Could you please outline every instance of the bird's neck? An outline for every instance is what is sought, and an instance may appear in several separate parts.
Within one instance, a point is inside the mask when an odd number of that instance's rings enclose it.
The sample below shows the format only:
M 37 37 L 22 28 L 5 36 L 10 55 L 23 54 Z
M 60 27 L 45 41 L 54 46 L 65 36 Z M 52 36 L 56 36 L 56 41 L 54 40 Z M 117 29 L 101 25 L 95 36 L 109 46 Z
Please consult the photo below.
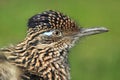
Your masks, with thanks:
M 47 46 L 43 44 L 39 45 L 37 45 L 30 43 L 29 44 L 30 45 L 25 45 L 28 44 L 27 42 L 25 41 L 17 45 L 12 49 L 11 49 L 13 54 L 14 53 L 10 59 L 11 61 L 12 62 L 19 67 L 21 67 L 25 69 L 25 73 L 26 71 L 39 76 L 43 78 L 43 80 L 55 80 L 53 79 L 62 80 L 69 80 L 70 76 L 69 71 L 68 54 L 68 52 L 67 48 L 61 49 L 63 48 L 59 49 L 61 48 L 55 48 L 55 45 L 54 47 L 52 46 L 47 45 L 49 46 Z

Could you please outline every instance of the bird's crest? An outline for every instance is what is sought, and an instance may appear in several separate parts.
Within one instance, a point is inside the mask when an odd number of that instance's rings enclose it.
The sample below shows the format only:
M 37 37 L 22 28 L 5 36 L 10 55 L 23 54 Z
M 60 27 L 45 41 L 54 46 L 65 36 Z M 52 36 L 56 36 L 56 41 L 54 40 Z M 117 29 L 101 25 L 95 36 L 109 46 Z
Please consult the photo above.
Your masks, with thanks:
M 34 28 L 38 27 L 42 29 L 54 29 L 69 30 L 73 30 L 77 29 L 77 27 L 74 21 L 72 20 L 67 16 L 59 12 L 54 11 L 52 10 L 48 10 L 50 11 L 45 11 L 39 14 L 37 14 L 31 17 L 28 21 L 28 28 Z

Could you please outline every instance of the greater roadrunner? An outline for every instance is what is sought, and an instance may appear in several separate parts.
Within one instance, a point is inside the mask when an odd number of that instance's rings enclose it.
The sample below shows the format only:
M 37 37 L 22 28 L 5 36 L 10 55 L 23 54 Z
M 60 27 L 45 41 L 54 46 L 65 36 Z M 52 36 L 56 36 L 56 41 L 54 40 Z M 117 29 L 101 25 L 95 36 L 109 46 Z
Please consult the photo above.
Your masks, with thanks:
M 70 80 L 70 75 L 69 71 L 70 69 L 68 61 L 68 52 L 70 48 L 74 46 L 75 42 L 80 38 L 86 36 L 100 33 L 109 31 L 107 29 L 103 27 L 89 28 L 83 28 L 79 27 L 76 23 L 67 16 L 59 12 L 58 12 L 50 10 L 48 11 L 46 11 L 40 14 L 37 14 L 30 18 L 28 22 L 28 29 L 26 38 L 21 42 L 16 45 L 1 49 L 0 52 L 0 80 Z

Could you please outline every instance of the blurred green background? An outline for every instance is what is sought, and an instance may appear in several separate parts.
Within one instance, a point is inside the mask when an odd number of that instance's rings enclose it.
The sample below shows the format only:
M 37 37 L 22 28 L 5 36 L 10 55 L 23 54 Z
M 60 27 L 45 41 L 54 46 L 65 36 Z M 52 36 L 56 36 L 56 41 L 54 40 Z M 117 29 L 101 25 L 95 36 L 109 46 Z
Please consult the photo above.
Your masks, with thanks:
M 81 40 L 78 44 L 78 45 L 73 48 L 70 52 L 71 73 L 71 76 L 72 80 L 120 80 L 120 0 L 0 0 L 0 47 L 4 47 L 10 45 L 10 44 L 14 44 L 24 39 L 25 35 L 26 35 L 27 23 L 28 18 L 29 18 L 35 14 L 39 13 L 43 11 L 51 9 L 63 12 L 63 13 L 68 15 L 72 18 L 80 25 L 83 27 L 102 26 L 108 27 L 110 31 L 107 33 L 92 36 Z

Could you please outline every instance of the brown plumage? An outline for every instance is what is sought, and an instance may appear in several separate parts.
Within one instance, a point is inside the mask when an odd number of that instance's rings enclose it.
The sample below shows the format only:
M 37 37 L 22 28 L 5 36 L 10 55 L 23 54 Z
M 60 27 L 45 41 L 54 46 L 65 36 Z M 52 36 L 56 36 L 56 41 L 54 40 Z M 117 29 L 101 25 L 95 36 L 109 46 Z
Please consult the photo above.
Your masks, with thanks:
M 6 48 L 0 50 L 0 75 L 0 80 L 13 80 L 12 77 L 15 80 L 59 80 L 70 80 L 70 75 L 69 71 L 70 69 L 68 61 L 68 52 L 71 47 L 74 46 L 75 42 L 80 38 L 86 36 L 94 34 L 96 34 L 108 31 L 107 29 L 103 27 L 98 28 L 89 28 L 85 29 L 80 27 L 72 20 L 67 16 L 59 12 L 58 12 L 50 10 L 48 11 L 46 11 L 40 14 L 37 14 L 30 18 L 28 22 L 28 31 L 26 38 L 21 42 L 16 45 Z

